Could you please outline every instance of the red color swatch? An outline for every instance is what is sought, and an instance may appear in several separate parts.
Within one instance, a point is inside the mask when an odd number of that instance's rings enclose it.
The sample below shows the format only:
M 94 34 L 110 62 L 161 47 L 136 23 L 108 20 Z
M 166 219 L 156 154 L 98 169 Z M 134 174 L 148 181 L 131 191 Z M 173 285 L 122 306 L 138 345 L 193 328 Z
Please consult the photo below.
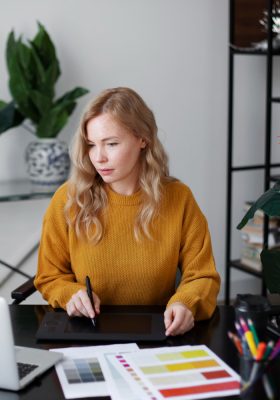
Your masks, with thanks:
M 226 378 L 231 376 L 227 371 L 223 370 L 219 370 L 217 371 L 201 372 L 202 375 L 207 379 L 213 379 Z
M 240 382 L 236 381 L 229 381 L 231 382 L 227 382 L 211 384 L 202 385 L 189 387 L 179 388 L 163 389 L 159 391 L 165 398 L 176 396 L 188 395 L 204 393 L 218 391 L 223 391 L 227 390 L 240 389 Z

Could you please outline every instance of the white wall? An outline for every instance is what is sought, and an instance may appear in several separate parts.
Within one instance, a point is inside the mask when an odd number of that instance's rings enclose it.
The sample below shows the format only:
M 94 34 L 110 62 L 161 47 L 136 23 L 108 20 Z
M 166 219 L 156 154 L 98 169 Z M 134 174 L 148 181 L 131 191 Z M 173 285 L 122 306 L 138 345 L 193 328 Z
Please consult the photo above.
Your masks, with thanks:
M 77 85 L 85 86 L 91 90 L 90 94 L 81 99 L 71 121 L 60 136 L 68 142 L 77 126 L 83 108 L 89 99 L 105 88 L 121 85 L 132 87 L 141 94 L 154 111 L 157 119 L 161 138 L 170 156 L 171 173 L 190 185 L 209 222 L 217 266 L 223 278 L 224 274 L 226 167 L 227 122 L 228 1 L 224 0 L 34 0 L 2 0 L 0 18 L 0 98 L 9 99 L 7 84 L 7 73 L 4 57 L 5 43 L 8 34 L 13 27 L 16 33 L 30 38 L 36 33 L 36 20 L 44 24 L 56 45 L 58 56 L 61 62 L 62 75 L 56 88 L 59 95 Z M 25 176 L 24 165 L 24 149 L 32 135 L 19 128 L 0 136 L 0 180 Z M 245 66 L 239 65 L 242 77 L 240 87 L 244 87 L 248 71 L 263 79 L 265 65 L 258 63 L 258 67 L 243 59 Z M 262 88 L 256 88 L 255 79 L 252 83 L 258 93 L 248 98 L 251 105 L 263 98 Z M 253 131 L 260 130 L 257 122 L 250 118 L 249 122 Z M 236 291 L 240 280 L 244 283 L 244 276 L 236 275 Z M 246 114 L 244 104 L 236 107 Z M 253 149 L 259 145 L 255 138 Z M 255 279 L 249 279 L 251 284 L 255 285 Z

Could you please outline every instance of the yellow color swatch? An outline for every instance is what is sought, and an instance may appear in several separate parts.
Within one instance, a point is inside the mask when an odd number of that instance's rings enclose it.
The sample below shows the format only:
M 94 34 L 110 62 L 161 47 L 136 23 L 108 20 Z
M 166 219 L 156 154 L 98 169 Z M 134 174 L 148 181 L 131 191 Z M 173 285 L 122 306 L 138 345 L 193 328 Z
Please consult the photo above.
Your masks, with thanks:
M 204 350 L 191 350 L 189 351 L 180 352 L 172 353 L 164 353 L 156 355 L 157 358 L 161 361 L 168 361 L 184 359 L 193 358 L 206 357 L 210 355 Z
M 177 371 L 194 369 L 203 368 L 214 367 L 219 366 L 219 365 L 216 360 L 211 359 L 209 360 L 205 360 L 188 362 L 184 363 L 172 364 L 166 365 L 166 368 L 171 372 Z

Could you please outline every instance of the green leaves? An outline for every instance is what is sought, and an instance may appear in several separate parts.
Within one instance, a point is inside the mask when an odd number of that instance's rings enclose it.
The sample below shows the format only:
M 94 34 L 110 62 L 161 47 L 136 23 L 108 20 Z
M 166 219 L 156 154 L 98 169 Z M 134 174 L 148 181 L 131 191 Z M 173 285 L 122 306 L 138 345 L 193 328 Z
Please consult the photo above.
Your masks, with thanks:
M 29 78 L 31 54 L 28 48 L 22 43 L 22 42 L 20 37 L 17 42 L 12 31 L 8 38 L 6 53 L 8 69 L 10 77 L 9 84 L 10 91 L 14 100 L 18 107 L 20 112 L 28 118 L 36 122 L 39 117 L 29 97 L 29 93 L 32 87 L 32 82 Z M 28 68 L 25 67 L 28 65 Z
M 42 118 L 39 123 L 37 129 L 37 136 L 41 138 L 52 138 L 57 136 L 57 134 L 63 127 L 66 123 L 68 119 L 68 115 L 65 111 L 58 109 L 53 109 L 49 110 Z
M 38 125 L 37 132 L 37 137 L 47 137 L 49 138 L 56 137 L 59 131 L 67 124 L 68 118 L 76 107 L 76 99 L 82 96 L 89 91 L 83 88 L 78 87 L 67 93 L 56 101 L 50 109 L 45 114 Z
M 280 251 L 276 249 L 272 249 L 268 250 L 264 249 L 261 254 L 261 259 L 263 267 L 263 271 L 265 282 L 266 285 L 270 293 L 279 293 L 280 295 Z
M 256 211 L 259 209 L 263 210 L 265 214 L 272 217 L 275 216 L 280 216 L 280 180 L 274 186 L 263 194 L 252 206 L 247 212 L 239 224 L 238 223 L 237 229 L 241 229 L 245 226 L 249 219 L 253 218 Z
M 280 216 L 280 180 L 274 186 L 263 194 L 252 206 L 247 212 L 241 222 L 238 224 L 237 229 L 241 229 L 245 226 L 249 219 L 253 218 L 256 211 L 259 209 L 263 210 L 264 213 L 271 217 L 276 216 Z M 270 293 L 280 293 L 280 249 L 273 248 L 275 249 L 264 249 L 261 253 L 261 260 L 263 267 L 263 272 L 266 285 Z
M 0 134 L 6 131 L 7 130 L 12 128 L 21 124 L 25 118 L 24 117 L 15 107 L 14 103 L 12 101 L 8 104 L 2 101 L 0 101 Z
M 29 42 L 34 50 L 34 54 L 38 55 L 38 58 L 42 64 L 44 70 L 48 70 L 51 65 L 54 72 L 52 77 L 53 79 L 53 84 L 57 80 L 60 74 L 59 62 L 57 60 L 55 48 L 48 34 L 42 24 L 38 23 L 39 30 L 33 41 Z
M 68 92 L 61 97 L 56 101 L 56 104 L 59 104 L 68 102 L 72 102 L 78 98 L 88 93 L 89 92 L 88 90 L 81 87 L 78 87 Z
M 66 124 L 76 105 L 76 99 L 89 92 L 88 90 L 80 87 L 71 90 L 55 101 L 55 87 L 57 80 L 60 75 L 60 69 L 59 62 L 56 55 L 55 47 L 49 35 L 42 24 L 38 23 L 38 31 L 35 37 L 26 44 L 23 42 L 20 36 L 17 40 L 13 31 L 9 34 L 7 43 L 6 52 L 7 63 L 9 75 L 9 86 L 16 108 L 11 106 L 5 113 L 5 118 L 2 124 L 2 113 L 1 116 L 1 128 L 7 130 L 14 123 L 19 121 L 19 117 L 30 119 L 35 127 L 37 136 L 42 137 L 56 137 L 61 130 Z

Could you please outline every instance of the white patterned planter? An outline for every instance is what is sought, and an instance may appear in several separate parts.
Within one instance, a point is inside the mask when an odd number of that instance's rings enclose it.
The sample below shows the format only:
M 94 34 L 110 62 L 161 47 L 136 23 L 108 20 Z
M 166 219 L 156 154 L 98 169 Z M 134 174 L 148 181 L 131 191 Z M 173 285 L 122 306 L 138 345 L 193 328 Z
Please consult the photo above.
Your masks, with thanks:
M 26 150 L 26 155 L 27 169 L 30 180 L 35 189 L 47 192 L 53 191 L 68 178 L 70 166 L 70 161 L 67 143 L 57 140 L 59 139 L 38 139 L 38 140 L 29 144 Z

